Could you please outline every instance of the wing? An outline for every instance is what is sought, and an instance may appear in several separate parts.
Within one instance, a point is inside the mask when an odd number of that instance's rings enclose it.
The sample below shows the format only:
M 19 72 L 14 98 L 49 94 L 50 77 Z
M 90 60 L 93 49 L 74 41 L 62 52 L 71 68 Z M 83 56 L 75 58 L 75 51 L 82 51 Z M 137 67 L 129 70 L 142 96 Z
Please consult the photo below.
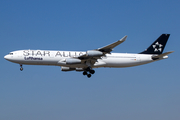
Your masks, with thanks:
M 83 55 L 78 57 L 78 59 L 84 60 L 85 59 L 91 59 L 96 60 L 102 56 L 104 56 L 106 54 L 111 52 L 112 50 L 113 52 L 113 48 L 114 48 L 126 40 L 127 36 L 124 36 L 123 38 L 113 43 L 108 45 L 101 48 L 99 48 L 94 50 L 90 50 L 86 52 L 87 53 Z
M 113 43 L 108 45 L 101 48 L 99 48 L 96 50 L 106 53 L 110 53 L 113 49 L 114 48 L 126 40 L 127 36 L 124 36 L 124 37 L 116 42 Z

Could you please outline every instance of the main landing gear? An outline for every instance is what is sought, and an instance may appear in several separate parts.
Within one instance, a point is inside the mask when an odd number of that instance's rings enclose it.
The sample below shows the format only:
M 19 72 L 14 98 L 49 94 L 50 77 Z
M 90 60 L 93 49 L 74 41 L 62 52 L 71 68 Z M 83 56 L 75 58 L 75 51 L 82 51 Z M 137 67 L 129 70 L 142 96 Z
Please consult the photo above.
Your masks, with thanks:
M 87 75 L 88 78 L 90 78 L 92 73 L 93 74 L 96 72 L 94 70 L 88 67 L 83 73 L 83 75 Z
M 22 64 L 20 64 L 20 69 L 22 72 L 23 69 Z

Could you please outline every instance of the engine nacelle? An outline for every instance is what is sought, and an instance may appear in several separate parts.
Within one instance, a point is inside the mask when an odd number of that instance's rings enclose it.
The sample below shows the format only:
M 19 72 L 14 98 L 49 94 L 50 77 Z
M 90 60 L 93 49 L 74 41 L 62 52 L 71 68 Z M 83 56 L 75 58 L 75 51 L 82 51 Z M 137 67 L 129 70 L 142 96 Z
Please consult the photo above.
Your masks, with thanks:
M 76 68 L 64 67 L 62 65 L 61 70 L 62 71 L 75 71 L 73 70 L 80 71 L 84 71 L 84 69 L 82 68 Z
M 87 56 L 92 57 L 96 57 L 104 55 L 103 54 L 103 52 L 99 51 L 91 50 L 86 52 Z
M 82 68 L 76 68 L 76 71 L 84 71 L 84 69 Z
M 75 70 L 75 68 L 65 67 L 61 67 L 61 71 L 71 71 Z
M 81 60 L 80 59 L 72 58 L 67 58 L 66 60 L 66 64 L 81 64 Z

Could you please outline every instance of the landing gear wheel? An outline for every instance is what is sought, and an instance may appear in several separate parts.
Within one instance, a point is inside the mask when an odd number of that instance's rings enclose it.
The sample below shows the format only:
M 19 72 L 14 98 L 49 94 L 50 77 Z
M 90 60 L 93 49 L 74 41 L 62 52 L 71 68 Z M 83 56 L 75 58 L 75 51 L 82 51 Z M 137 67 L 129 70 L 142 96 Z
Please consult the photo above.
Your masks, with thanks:
M 23 69 L 21 66 L 20 70 L 22 71 Z
M 91 69 L 89 66 L 86 70 L 86 71 L 90 71 Z
M 87 77 L 90 78 L 91 76 L 91 74 L 88 74 Z
M 22 72 L 23 69 L 22 64 L 20 64 L 20 69 Z
M 85 71 L 84 70 L 83 75 L 87 75 L 87 72 Z
M 94 74 L 96 72 L 93 70 L 88 71 L 92 74 Z

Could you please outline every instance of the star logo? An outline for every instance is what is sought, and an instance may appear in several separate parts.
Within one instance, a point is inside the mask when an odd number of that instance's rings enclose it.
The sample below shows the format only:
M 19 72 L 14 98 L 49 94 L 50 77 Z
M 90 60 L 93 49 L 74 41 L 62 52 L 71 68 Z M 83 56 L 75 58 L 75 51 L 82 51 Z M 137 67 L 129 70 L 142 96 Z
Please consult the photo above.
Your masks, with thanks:
M 162 46 L 164 45 L 160 44 L 158 43 L 160 42 L 157 42 L 153 45 L 152 45 L 154 49 L 154 53 L 155 52 L 161 51 L 160 52 L 162 51 Z

